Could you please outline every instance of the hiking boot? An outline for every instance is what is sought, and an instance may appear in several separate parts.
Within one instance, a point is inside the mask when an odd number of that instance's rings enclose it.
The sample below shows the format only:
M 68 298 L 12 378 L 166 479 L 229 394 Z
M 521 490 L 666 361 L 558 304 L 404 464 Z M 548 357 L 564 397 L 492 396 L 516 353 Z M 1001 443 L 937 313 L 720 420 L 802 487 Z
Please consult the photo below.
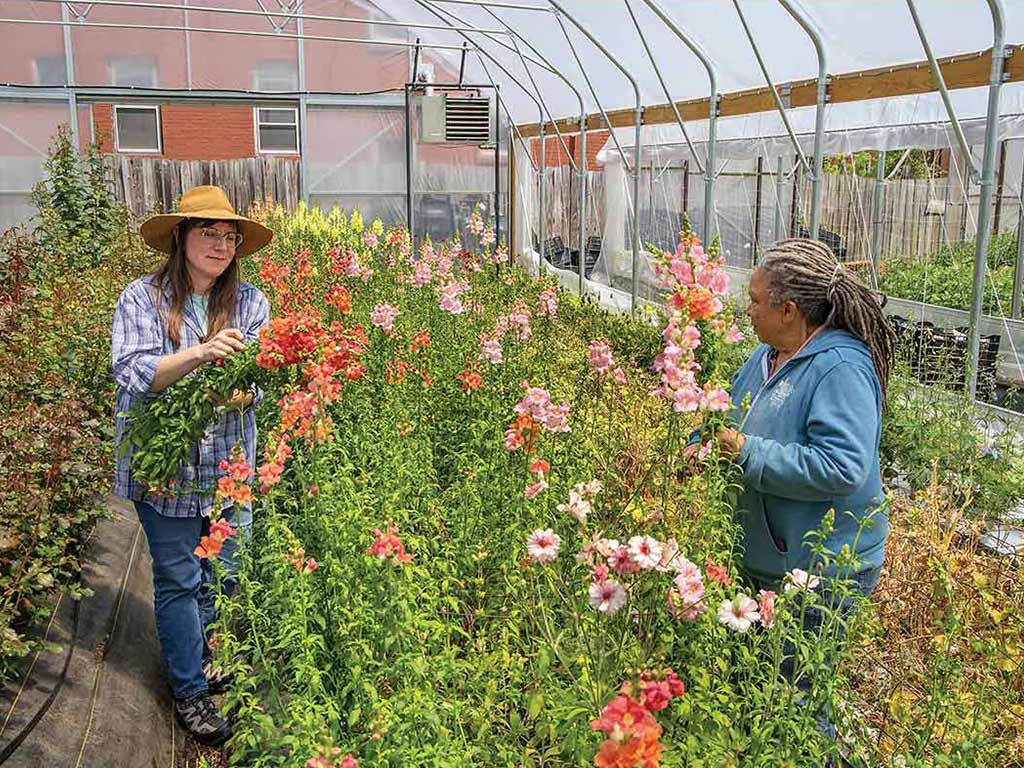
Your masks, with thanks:
M 210 695 L 219 695 L 225 693 L 230 687 L 234 679 L 234 674 L 229 672 L 225 672 L 219 667 L 214 666 L 212 660 L 207 660 L 203 665 L 203 670 L 207 680 L 208 686 L 208 691 Z
M 231 727 L 227 720 L 221 716 L 211 700 L 207 691 L 202 691 L 185 699 L 175 699 L 175 714 L 182 727 L 199 743 L 206 746 L 217 747 L 224 743 L 231 735 Z

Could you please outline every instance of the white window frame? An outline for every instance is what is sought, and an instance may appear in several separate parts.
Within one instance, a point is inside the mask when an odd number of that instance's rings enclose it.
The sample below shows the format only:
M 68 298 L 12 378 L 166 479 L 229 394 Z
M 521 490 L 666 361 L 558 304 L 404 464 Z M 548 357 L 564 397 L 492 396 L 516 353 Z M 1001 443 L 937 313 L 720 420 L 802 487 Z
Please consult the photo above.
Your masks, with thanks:
M 110 58 L 107 63 L 109 78 L 112 87 L 155 88 L 159 86 L 159 64 L 156 58 L 148 55 L 129 55 L 125 56 L 115 56 Z M 151 74 L 151 83 L 143 86 L 134 85 L 122 86 L 117 81 L 116 70 L 118 64 L 140 63 L 143 62 L 149 66 L 149 74 Z
M 255 138 L 255 145 L 257 154 L 280 155 L 300 155 L 299 111 L 297 107 L 285 106 L 256 106 L 254 110 L 254 117 L 253 121 Z M 275 126 L 293 125 L 295 130 L 295 149 L 263 149 L 260 144 L 260 125 Z M 294 114 L 295 119 L 293 124 L 279 123 L 260 123 L 260 110 L 271 109 L 281 111 L 288 110 Z
M 113 120 L 113 129 L 116 152 L 121 153 L 144 154 L 154 154 L 159 155 L 163 153 L 162 136 L 162 127 L 160 109 L 160 105 L 126 104 L 114 105 Z M 144 110 L 149 110 L 154 112 L 156 116 L 157 140 L 157 149 L 145 148 L 141 149 L 121 146 L 117 113 L 119 109 Z

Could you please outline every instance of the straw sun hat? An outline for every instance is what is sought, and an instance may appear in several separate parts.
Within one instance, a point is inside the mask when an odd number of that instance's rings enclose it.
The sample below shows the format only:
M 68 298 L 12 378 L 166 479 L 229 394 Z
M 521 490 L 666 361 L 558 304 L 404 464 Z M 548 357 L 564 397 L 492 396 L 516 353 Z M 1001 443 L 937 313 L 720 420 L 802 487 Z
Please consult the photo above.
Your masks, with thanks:
M 202 219 L 235 222 L 244 238 L 235 253 L 236 257 L 246 256 L 259 250 L 268 244 L 273 238 L 273 232 L 264 226 L 236 213 L 222 188 L 215 186 L 198 186 L 185 191 L 181 196 L 177 213 L 154 215 L 145 220 L 139 230 L 146 243 L 155 249 L 164 253 L 171 253 L 174 229 L 184 219 Z

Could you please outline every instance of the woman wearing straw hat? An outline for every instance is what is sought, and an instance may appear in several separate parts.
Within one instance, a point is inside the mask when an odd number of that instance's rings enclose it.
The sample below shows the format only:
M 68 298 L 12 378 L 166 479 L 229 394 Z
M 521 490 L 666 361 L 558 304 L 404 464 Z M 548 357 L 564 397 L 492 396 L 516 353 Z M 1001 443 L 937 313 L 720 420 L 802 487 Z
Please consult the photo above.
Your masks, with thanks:
M 152 216 L 141 225 L 141 236 L 150 246 L 169 256 L 157 272 L 132 282 L 120 295 L 112 325 L 112 363 L 117 386 L 116 439 L 120 445 L 125 426 L 123 416 L 137 401 L 154 396 L 206 364 L 242 350 L 268 321 L 269 304 L 258 288 L 239 280 L 238 260 L 266 246 L 274 235 L 269 229 L 236 213 L 221 188 L 201 185 L 183 193 L 177 213 Z M 154 496 L 131 476 L 130 450 L 117 461 L 114 494 L 133 501 L 146 535 L 152 557 L 156 624 L 178 719 L 198 742 L 218 746 L 230 736 L 230 727 L 210 700 L 210 693 L 223 692 L 228 681 L 210 668 L 206 629 L 214 619 L 210 566 L 193 553 L 208 528 L 214 498 L 200 489 L 215 487 L 219 463 L 241 442 L 251 466 L 255 459 L 256 432 L 252 393 L 236 393 L 192 452 L 193 462 L 181 469 L 175 485 L 184 490 L 173 498 Z M 229 580 L 234 572 L 235 541 L 229 538 L 220 554 Z M 243 509 L 231 522 L 242 532 L 251 521 L 251 509 Z M 224 508 L 225 517 L 232 519 L 232 508 Z

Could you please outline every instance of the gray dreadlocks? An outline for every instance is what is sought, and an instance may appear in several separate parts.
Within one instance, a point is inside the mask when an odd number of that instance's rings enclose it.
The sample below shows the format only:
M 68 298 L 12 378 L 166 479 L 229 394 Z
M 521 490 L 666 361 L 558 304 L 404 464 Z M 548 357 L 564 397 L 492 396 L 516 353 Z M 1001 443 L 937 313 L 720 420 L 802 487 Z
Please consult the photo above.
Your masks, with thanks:
M 896 337 L 882 310 L 886 299 L 866 286 L 839 261 L 828 247 L 819 241 L 804 239 L 786 239 L 769 248 L 758 265 L 767 277 L 772 306 L 777 306 L 786 301 L 792 300 L 812 325 L 843 329 L 862 340 L 868 346 L 884 395 L 894 360 Z

